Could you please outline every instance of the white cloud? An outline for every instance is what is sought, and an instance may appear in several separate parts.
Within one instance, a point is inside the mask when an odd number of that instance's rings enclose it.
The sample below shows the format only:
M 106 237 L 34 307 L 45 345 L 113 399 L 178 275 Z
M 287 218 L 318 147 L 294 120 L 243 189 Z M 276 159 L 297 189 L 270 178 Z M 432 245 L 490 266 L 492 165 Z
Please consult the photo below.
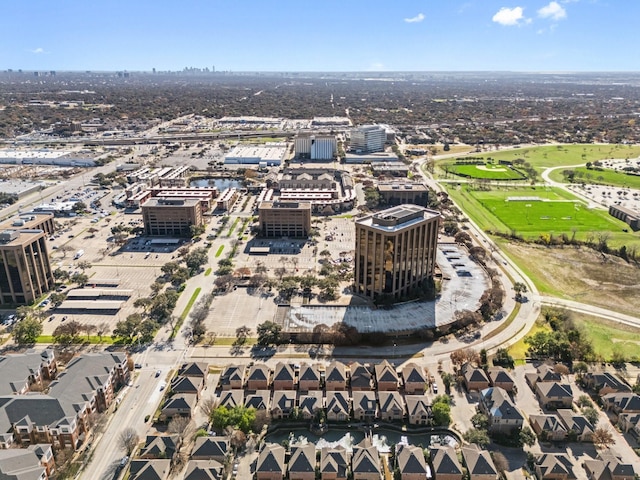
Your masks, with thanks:
M 421 22 L 425 19 L 425 15 L 422 13 L 418 13 L 415 17 L 407 18 L 406 18 L 403 20 L 407 23 L 417 23 Z
M 547 5 L 538 10 L 538 16 L 542 18 L 549 18 L 556 21 L 566 18 L 567 14 L 565 8 L 555 1 L 552 1 Z
M 524 18 L 523 8 L 518 6 L 513 8 L 503 7 L 492 17 L 492 21 L 500 24 L 504 26 L 514 26 L 518 25 L 522 22 L 530 23 Z
M 36 48 L 31 50 L 30 49 L 31 53 L 38 54 L 46 53 L 44 49 L 40 47 Z

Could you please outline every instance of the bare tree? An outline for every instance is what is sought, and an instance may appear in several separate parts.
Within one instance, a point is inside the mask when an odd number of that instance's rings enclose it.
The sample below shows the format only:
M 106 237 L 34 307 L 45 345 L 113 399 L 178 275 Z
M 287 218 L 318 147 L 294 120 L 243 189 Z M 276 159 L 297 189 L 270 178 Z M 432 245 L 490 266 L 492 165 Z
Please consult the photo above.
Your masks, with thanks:
M 131 427 L 128 427 L 121 432 L 119 436 L 119 443 L 120 447 L 126 451 L 127 455 L 131 455 L 139 441 L 139 438 L 136 430 Z
M 206 418 L 210 419 L 213 412 L 217 406 L 217 403 L 214 397 L 208 397 L 210 398 L 203 399 L 200 404 L 201 411 L 208 417 Z
M 168 424 L 167 429 L 168 432 L 174 434 L 180 434 L 183 439 L 189 438 L 194 431 L 194 425 L 190 418 L 186 417 L 178 416 L 174 416 Z
M 110 327 L 108 323 L 106 322 L 100 322 L 96 327 L 96 333 L 99 337 L 99 340 L 102 341 L 102 338 L 105 334 L 106 333 L 110 331 Z
M 593 437 L 593 442 L 597 447 L 602 448 L 606 448 L 614 444 L 615 442 L 613 435 L 609 429 L 605 427 L 599 427 L 594 430 Z

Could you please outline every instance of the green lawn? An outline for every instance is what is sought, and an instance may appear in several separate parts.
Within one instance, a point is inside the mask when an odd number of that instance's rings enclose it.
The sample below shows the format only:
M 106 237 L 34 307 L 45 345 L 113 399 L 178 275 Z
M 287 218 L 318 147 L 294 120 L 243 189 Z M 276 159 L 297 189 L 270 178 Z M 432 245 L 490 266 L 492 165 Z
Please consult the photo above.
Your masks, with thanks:
M 114 342 L 110 336 L 106 335 L 101 338 L 97 336 L 91 336 L 90 335 L 88 339 L 85 335 L 79 336 L 79 343 L 86 344 L 86 343 L 93 344 L 113 344 Z M 41 335 L 37 337 L 36 342 L 40 344 L 54 344 L 53 335 Z
M 224 245 L 220 245 L 220 246 L 217 250 L 215 256 L 217 259 L 221 255 L 224 249 Z
M 212 268 L 210 267 L 205 271 L 204 275 L 205 277 L 209 276 L 212 272 Z
M 239 222 L 240 219 L 241 218 L 237 217 L 236 218 L 231 226 L 228 231 L 227 236 L 230 237 L 233 233 L 236 227 Z
M 467 177 L 479 179 L 500 180 L 522 180 L 527 179 L 525 175 L 506 166 L 489 163 L 485 164 L 479 165 L 472 164 L 468 165 L 460 164 L 456 164 L 446 165 L 447 170 L 452 173 Z
M 544 234 L 552 234 L 558 236 L 564 233 L 571 237 L 575 229 L 577 239 L 584 240 L 586 235 L 591 232 L 607 231 L 616 232 L 615 238 L 624 241 L 627 236 L 629 241 L 636 241 L 632 233 L 624 234 L 623 229 L 628 227 L 624 223 L 608 215 L 606 211 L 589 209 L 579 200 L 564 190 L 546 187 L 508 187 L 503 189 L 487 191 L 472 190 L 463 185 L 447 189 L 451 196 L 466 213 L 484 230 L 491 230 L 506 233 L 514 232 L 528 239 L 535 239 Z
M 640 176 L 629 175 L 609 169 L 598 170 L 588 169 L 584 167 L 569 168 L 576 172 L 576 182 L 583 182 L 587 184 L 592 184 L 607 185 L 619 187 L 627 187 L 636 189 L 640 189 Z M 563 169 L 559 169 L 551 172 L 550 179 L 560 182 L 565 182 L 567 181 L 562 174 Z
M 496 163 L 500 160 L 512 161 L 521 158 L 535 166 L 542 168 L 569 165 L 577 165 L 604 159 L 619 158 L 635 158 L 640 156 L 640 145 L 598 144 L 569 144 L 565 145 L 553 145 L 494 151 L 481 154 L 471 152 L 470 156 L 488 159 L 489 157 Z M 450 163 L 452 160 L 444 160 L 443 163 Z
M 622 354 L 627 360 L 640 361 L 640 329 L 612 323 L 606 321 L 599 317 L 580 315 L 579 318 L 576 314 L 576 323 L 582 326 L 584 332 L 591 341 L 596 354 L 608 361 L 611 360 L 613 353 Z

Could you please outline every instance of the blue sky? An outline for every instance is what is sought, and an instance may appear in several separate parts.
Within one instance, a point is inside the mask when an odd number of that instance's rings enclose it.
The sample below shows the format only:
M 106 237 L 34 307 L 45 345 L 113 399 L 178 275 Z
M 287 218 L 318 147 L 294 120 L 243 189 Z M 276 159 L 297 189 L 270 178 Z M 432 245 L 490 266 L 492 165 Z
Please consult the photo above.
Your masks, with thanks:
M 640 0 L 402 0 L 394 1 L 368 0 L 6 0 L 2 2 L 0 26 L 0 69 L 57 70 L 181 70 L 184 66 L 236 71 L 437 71 L 503 70 L 525 71 L 640 71 L 637 34 Z

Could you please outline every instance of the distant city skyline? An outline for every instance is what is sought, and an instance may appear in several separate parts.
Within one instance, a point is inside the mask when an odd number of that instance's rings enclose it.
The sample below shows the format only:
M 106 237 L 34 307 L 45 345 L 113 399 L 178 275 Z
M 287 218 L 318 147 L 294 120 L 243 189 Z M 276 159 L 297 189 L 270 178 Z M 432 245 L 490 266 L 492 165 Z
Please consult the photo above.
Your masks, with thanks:
M 635 50 L 635 21 L 640 15 L 640 1 L 614 2 L 609 0 L 407 0 L 400 2 L 383 2 L 379 0 L 239 0 L 234 2 L 218 0 L 112 0 L 105 2 L 78 0 L 23 0 L 3 3 L 3 27 L 0 33 L 0 69 L 46 70 L 141 71 L 174 71 L 189 67 L 224 71 L 640 71 Z

